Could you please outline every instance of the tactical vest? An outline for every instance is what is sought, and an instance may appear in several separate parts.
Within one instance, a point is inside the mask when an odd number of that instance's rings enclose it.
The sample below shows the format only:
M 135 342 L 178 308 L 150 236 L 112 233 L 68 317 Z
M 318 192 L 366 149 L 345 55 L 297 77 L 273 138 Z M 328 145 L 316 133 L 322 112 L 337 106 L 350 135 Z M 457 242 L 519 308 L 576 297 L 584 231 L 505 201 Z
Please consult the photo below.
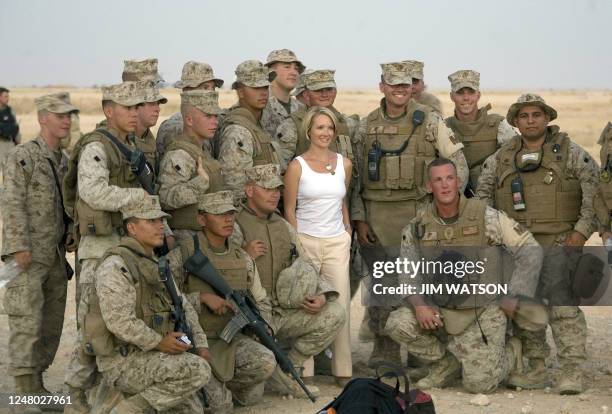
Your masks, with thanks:
M 488 284 L 501 282 L 502 278 L 499 271 L 501 262 L 501 253 L 498 246 L 489 246 L 488 240 L 485 234 L 485 211 L 487 204 L 483 201 L 475 199 L 468 199 L 461 197 L 460 210 L 458 220 L 451 224 L 440 224 L 441 219 L 434 215 L 435 204 L 431 203 L 415 224 L 415 242 L 425 260 L 436 260 L 443 251 L 452 251 L 453 247 L 468 260 L 474 263 L 480 261 L 484 264 L 485 272 L 481 274 L 476 273 L 464 275 L 460 281 L 467 284 L 478 283 Z M 451 297 L 447 308 L 464 309 L 484 306 L 497 296 L 475 295 L 461 295 Z M 437 283 L 434 276 L 424 276 L 423 283 Z
M 329 109 L 334 113 L 338 121 L 336 135 L 337 133 L 336 139 L 330 143 L 329 149 L 334 152 L 338 153 L 354 162 L 355 157 L 348 126 L 344 115 L 335 110 L 335 108 L 331 107 Z M 298 137 L 297 142 L 295 156 L 301 155 L 309 149 L 310 145 L 310 141 L 302 127 L 303 120 L 307 112 L 308 111 L 304 109 L 291 114 L 290 117 L 294 120 Z
M 140 188 L 141 186 L 136 176 L 131 170 L 129 162 L 109 139 L 95 130 L 83 136 L 76 144 L 71 154 L 68 166 L 68 170 L 64 178 L 62 189 L 64 200 L 64 206 L 67 212 L 74 211 L 74 222 L 78 224 L 78 235 L 88 235 L 107 236 L 122 227 L 122 217 L 120 212 L 113 212 L 93 209 L 79 197 L 77 189 L 78 165 L 82 151 L 87 145 L 93 142 L 100 142 L 103 146 L 106 154 L 109 173 L 108 184 L 122 188 Z
M 486 106 L 478 110 L 477 120 L 470 122 L 459 121 L 454 115 L 446 119 L 446 123 L 453 131 L 457 139 L 464 144 L 463 152 L 470 170 L 470 180 L 473 187 L 476 187 L 478 178 L 480 174 L 483 162 L 492 154 L 497 150 L 498 146 L 497 138 L 499 125 L 505 118 L 497 114 L 488 114 L 488 110 L 492 107 L 488 103 Z
M 436 158 L 435 136 L 428 134 L 426 126 L 429 119 L 430 109 L 411 100 L 407 108 L 407 113 L 398 120 L 389 120 L 384 117 L 382 106 L 370 113 L 367 117 L 366 132 L 364 145 L 363 166 L 361 175 L 363 185 L 362 196 L 365 200 L 378 201 L 390 201 L 419 200 L 427 194 L 425 186 L 427 180 L 426 171 L 426 166 Z M 368 174 L 368 152 L 377 140 L 384 150 L 395 150 L 400 148 L 413 131 L 412 118 L 416 110 L 423 111 L 426 115 L 424 123 L 417 127 L 403 152 L 398 155 L 389 155 L 381 157 L 379 167 L 379 181 L 370 181 Z
M 272 144 L 272 138 L 261 126 L 255 118 L 253 114 L 247 109 L 242 107 L 238 107 L 229 112 L 225 122 L 225 126 L 230 125 L 238 125 L 247 129 L 250 133 L 253 139 L 253 166 L 268 164 L 276 164 L 280 165 L 280 159 L 275 149 Z
M 156 173 L 156 177 L 159 170 L 158 156 L 157 153 L 156 140 L 153 134 L 149 128 L 143 137 L 135 136 L 134 142 L 136 147 L 141 150 L 144 154 L 147 161 L 153 168 Z
M 602 137 L 601 148 L 600 153 L 601 167 L 599 179 L 600 195 L 605 205 L 605 211 L 601 212 L 597 211 L 597 215 L 600 222 L 610 230 L 609 226 L 610 218 L 612 211 L 612 128 L 609 123 L 607 130 L 607 135 Z
M 17 136 L 19 132 L 19 126 L 13 113 L 9 105 L 4 108 L 5 109 L 0 110 L 0 139 L 8 141 L 14 141 Z
M 230 243 L 228 251 L 221 255 L 213 252 L 208 241 L 201 231 L 197 235 L 199 246 L 204 255 L 208 257 L 213 266 L 233 290 L 240 291 L 246 291 L 252 286 L 248 279 L 248 273 L 247 262 L 243 253 Z M 202 306 L 201 312 L 199 316 L 199 322 L 207 337 L 211 339 L 218 339 L 221 332 L 234 315 L 231 312 L 224 315 L 217 315 L 210 311 L 206 306 Z M 211 286 L 207 283 L 188 273 L 184 288 L 186 293 L 212 293 L 217 294 Z M 195 247 L 193 238 L 185 238 L 180 244 L 182 255 L 185 261 L 195 252 Z
M 534 236 L 559 234 L 572 230 L 579 217 L 582 199 L 582 194 L 580 182 L 577 178 L 569 176 L 566 170 L 569 154 L 570 138 L 564 133 L 559 131 L 558 126 L 550 126 L 547 131 L 547 137 L 543 147 L 543 154 L 541 166 L 536 171 L 520 173 L 523 187 L 523 193 L 526 209 L 521 211 L 516 211 L 513 206 L 513 198 L 511 188 L 511 181 L 518 176 L 515 165 L 515 155 L 518 160 L 525 149 L 519 152 L 522 138 L 517 135 L 501 147 L 497 156 L 497 186 L 495 194 L 495 208 L 504 211 L 511 217 L 528 228 Z
M 220 191 L 224 189 L 224 180 L 220 163 L 216 160 L 199 145 L 195 139 L 188 137 L 184 135 L 180 135 L 173 138 L 169 145 L 166 147 L 166 151 L 183 150 L 188 153 L 197 165 L 198 158 L 202 158 L 202 164 L 209 177 L 209 187 L 206 193 L 212 193 Z M 173 216 L 168 219 L 168 224 L 172 229 L 200 231 L 202 227 L 197 222 L 198 207 L 197 203 L 173 210 L 167 212 Z
M 251 212 L 244 205 L 239 208 L 236 219 L 242 231 L 245 242 L 253 240 L 259 240 L 263 241 L 267 249 L 267 253 L 258 257 L 255 261 L 258 269 L 261 282 L 267 293 L 274 299 L 276 295 L 276 280 L 280 272 L 292 264 L 291 245 L 292 243 L 287 224 L 280 215 L 273 213 L 266 219 L 261 219 Z
M 120 256 L 126 265 L 120 269 L 124 273 L 129 273 L 135 281 L 136 297 L 135 308 L 136 316 L 145 322 L 148 327 L 163 336 L 174 330 L 174 323 L 171 318 L 172 306 L 172 300 L 164 285 L 160 280 L 157 261 L 152 258 L 143 257 L 144 251 L 139 242 L 130 237 L 124 237 L 118 246 L 108 250 L 98 263 L 103 263 L 106 258 L 116 255 Z M 100 356 L 108 356 L 122 346 L 133 346 L 114 336 L 108 329 L 103 320 L 97 294 L 91 296 L 88 313 L 86 314 L 83 328 L 85 352 Z

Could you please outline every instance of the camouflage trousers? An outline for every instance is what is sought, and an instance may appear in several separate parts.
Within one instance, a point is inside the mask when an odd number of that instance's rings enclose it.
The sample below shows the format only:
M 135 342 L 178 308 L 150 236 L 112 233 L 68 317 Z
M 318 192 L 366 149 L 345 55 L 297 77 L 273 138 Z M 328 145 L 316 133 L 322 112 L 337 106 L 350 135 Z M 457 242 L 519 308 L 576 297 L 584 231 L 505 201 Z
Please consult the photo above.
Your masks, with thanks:
M 553 306 L 549 308 L 549 322 L 557 349 L 557 357 L 561 368 L 573 369 L 585 360 L 586 350 L 587 327 L 584 313 L 576 306 Z M 550 347 L 546 340 L 546 329 L 538 331 L 531 331 L 522 329 L 514 323 L 514 335 L 521 340 L 523 347 L 523 355 L 528 358 L 532 359 L 544 359 L 548 357 L 550 353 Z
M 77 323 L 78 329 L 68 367 L 66 373 L 65 383 L 73 387 L 85 390 L 91 387 L 94 383 L 97 370 L 95 357 L 86 354 L 83 349 L 84 343 L 81 329 L 86 315 L 88 311 L 90 298 L 95 294 L 95 287 L 93 283 L 80 283 L 80 301 L 77 305 Z M 98 261 L 97 259 L 81 260 L 81 265 L 80 280 L 88 280 L 93 281 L 93 274 Z
M 212 375 L 210 381 L 204 388 L 207 406 L 203 412 L 210 413 L 222 413 L 231 412 L 233 408 L 233 401 L 242 406 L 253 405 L 262 399 L 265 381 L 272 375 L 276 366 L 276 361 L 273 353 L 267 348 L 253 339 L 243 336 L 238 336 L 235 340 L 237 341 L 235 355 L 234 377 L 226 383 L 219 381 L 216 376 Z
M 4 307 L 8 317 L 10 333 L 8 343 L 10 362 L 8 370 L 9 375 L 16 376 L 36 373 L 45 371 L 52 363 L 58 348 L 63 326 L 67 292 L 67 280 L 64 262 L 57 254 L 50 265 L 44 265 L 33 261 L 28 270 L 17 275 L 7 286 L 4 302 Z
M 333 341 L 346 320 L 346 313 L 343 306 L 335 301 L 331 301 L 326 304 L 318 314 L 309 314 L 301 309 L 286 309 L 278 307 L 273 307 L 272 325 L 277 337 L 284 342 L 289 343 L 291 348 L 289 355 L 295 366 L 301 366 L 305 360 L 325 350 Z
M 185 352 L 177 355 L 173 355 L 155 351 L 145 352 L 137 349 L 125 357 L 117 356 L 120 360 L 114 367 L 103 372 L 104 379 L 107 383 L 112 384 L 125 394 L 133 395 L 138 394 L 144 398 L 156 411 L 163 411 L 189 413 L 202 413 L 202 406 L 199 395 L 195 393 L 210 381 L 211 376 L 211 368 L 207 361 L 197 355 Z
M 496 305 L 487 305 L 479 317 L 480 324 L 489 344 L 484 343 L 479 327 L 475 321 L 471 324 L 461 333 L 457 335 L 448 335 L 449 342 L 447 346 L 440 338 L 445 332 L 430 331 L 421 329 L 411 308 L 403 307 L 392 312 L 388 319 L 385 331 L 393 340 L 405 346 L 410 353 L 424 360 L 434 362 L 440 360 L 448 350 L 461 362 L 463 385 L 469 392 L 478 393 L 492 392 L 506 377 L 510 368 L 510 363 L 505 354 L 506 315 Z
M 9 153 L 15 146 L 15 145 L 12 140 L 7 140 L 0 138 L 0 175 L 2 175 L 3 177 L 4 166 L 6 162 L 7 157 Z

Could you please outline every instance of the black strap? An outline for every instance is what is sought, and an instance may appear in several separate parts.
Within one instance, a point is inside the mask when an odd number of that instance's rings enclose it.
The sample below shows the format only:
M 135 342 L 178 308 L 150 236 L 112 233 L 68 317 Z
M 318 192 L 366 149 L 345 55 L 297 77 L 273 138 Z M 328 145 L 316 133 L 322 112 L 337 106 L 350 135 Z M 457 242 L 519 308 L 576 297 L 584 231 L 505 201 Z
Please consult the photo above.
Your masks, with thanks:
M 131 160 L 132 155 L 132 151 L 124 144 L 119 141 L 116 137 L 109 132 L 103 129 L 96 129 L 95 131 L 100 133 L 110 140 L 118 149 L 129 163 Z
M 395 387 L 396 395 L 401 394 L 405 398 L 407 403 L 409 402 L 409 381 L 404 369 L 397 365 L 386 362 L 382 362 L 376 369 L 377 380 L 381 380 L 383 378 L 396 378 L 396 383 Z M 400 377 L 403 377 L 404 381 L 404 389 L 403 393 L 400 393 Z M 379 371 L 382 367 L 387 369 L 384 373 L 380 374 Z

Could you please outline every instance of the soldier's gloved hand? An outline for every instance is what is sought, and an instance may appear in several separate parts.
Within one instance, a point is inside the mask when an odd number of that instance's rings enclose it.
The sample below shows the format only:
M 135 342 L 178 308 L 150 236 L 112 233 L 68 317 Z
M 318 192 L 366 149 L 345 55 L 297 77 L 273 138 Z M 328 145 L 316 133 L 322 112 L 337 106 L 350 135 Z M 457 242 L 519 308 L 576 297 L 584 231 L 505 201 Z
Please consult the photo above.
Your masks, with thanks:
M 323 307 L 326 303 L 326 298 L 324 294 L 320 294 L 322 295 L 312 296 L 306 297 L 301 306 L 303 310 L 307 313 L 312 314 L 316 314 L 320 312 Z
M 197 348 L 197 350 L 196 351 L 199 356 L 209 362 L 211 361 L 211 354 L 208 348 Z
M 252 240 L 244 244 L 244 250 L 248 253 L 251 258 L 256 259 L 261 256 L 267 254 L 267 248 L 264 242 L 260 240 Z
M 211 311 L 217 315 L 223 315 L 229 311 L 235 312 L 235 310 L 232 304 L 223 298 L 215 294 L 211 293 L 200 293 L 200 302 L 206 305 Z
M 414 307 L 415 313 L 416 318 L 421 328 L 427 330 L 435 330 L 444 326 L 442 321 L 442 317 L 439 313 L 438 309 L 427 305 L 420 305 Z
M 179 339 L 181 337 L 185 334 L 181 332 L 170 332 L 164 336 L 160 342 L 157 346 L 156 349 L 162 352 L 170 354 L 179 354 L 191 349 L 193 345 L 186 344 Z
M 366 247 L 372 246 L 377 240 L 377 237 L 371 229 L 368 223 L 361 221 L 355 221 L 356 229 L 358 237 L 358 241 L 361 246 Z
M 32 261 L 32 255 L 30 251 L 21 251 L 13 254 L 13 256 L 18 266 L 24 271 L 28 269 Z

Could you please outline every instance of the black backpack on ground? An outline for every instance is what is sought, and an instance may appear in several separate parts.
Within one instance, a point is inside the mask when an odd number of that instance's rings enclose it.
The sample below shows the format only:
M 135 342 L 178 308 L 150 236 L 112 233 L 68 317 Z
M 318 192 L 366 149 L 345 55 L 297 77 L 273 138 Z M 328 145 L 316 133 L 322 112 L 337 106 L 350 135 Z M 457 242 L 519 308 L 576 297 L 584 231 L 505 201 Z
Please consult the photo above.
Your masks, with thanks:
M 316 413 L 321 414 L 326 413 L 349 414 L 435 414 L 434 404 L 431 396 L 417 389 L 409 391 L 409 382 L 403 369 L 392 364 L 381 364 L 376 371 L 377 378 L 357 378 L 350 381 L 337 398 Z M 381 381 L 382 378 L 395 378 L 397 384 L 393 387 Z M 404 382 L 404 391 L 400 393 L 400 380 L 403 376 Z M 385 371 L 381 376 L 380 371 Z

